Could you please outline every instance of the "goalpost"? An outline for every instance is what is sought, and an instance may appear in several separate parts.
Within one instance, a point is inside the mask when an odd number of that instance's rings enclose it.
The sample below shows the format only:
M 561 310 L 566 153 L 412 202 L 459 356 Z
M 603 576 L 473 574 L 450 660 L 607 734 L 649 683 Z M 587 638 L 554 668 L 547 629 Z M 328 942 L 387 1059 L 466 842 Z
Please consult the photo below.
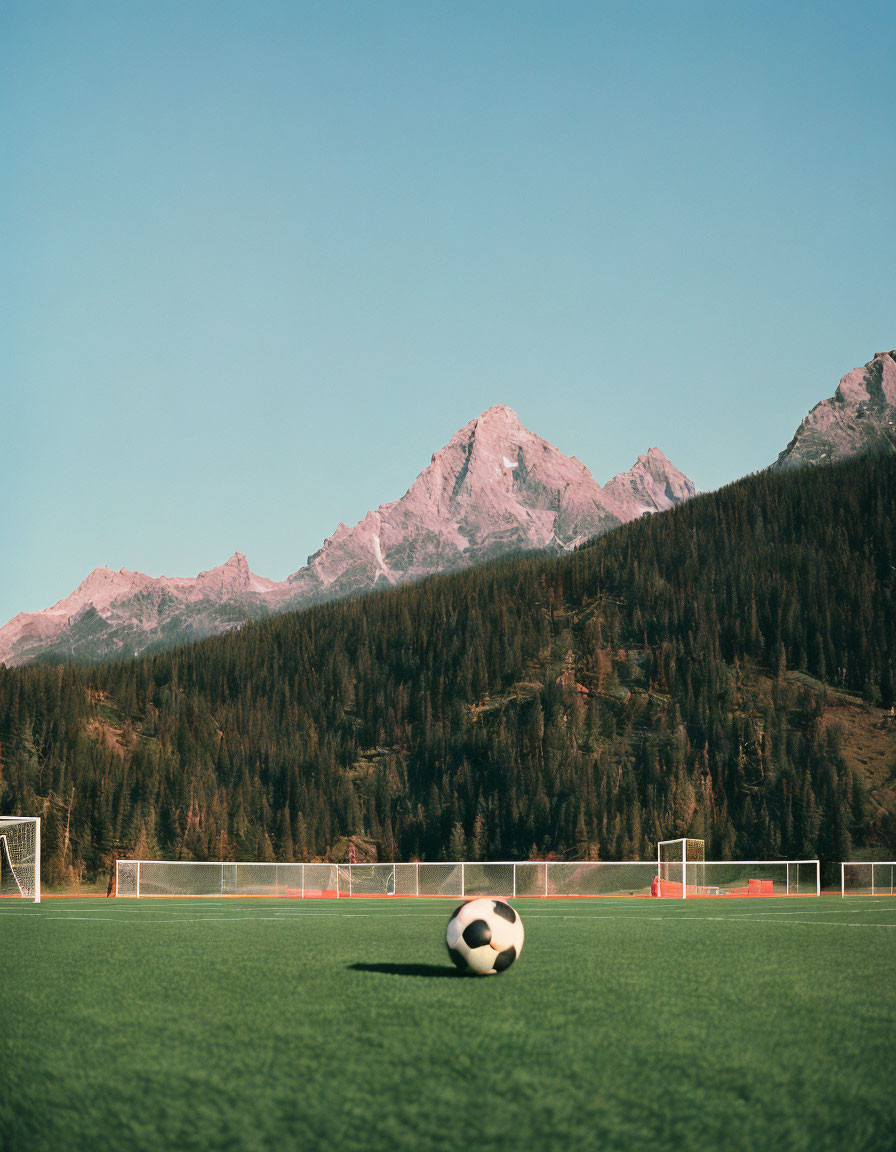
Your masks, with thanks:
M 877 861 L 873 862 L 841 862 L 841 895 L 896 895 L 896 862 Z
M 672 840 L 660 841 L 657 846 L 657 874 L 656 895 L 662 897 L 687 898 L 690 886 L 693 896 L 697 887 L 703 887 L 705 882 L 704 874 L 705 866 L 705 843 L 703 839 L 680 838 Z
M 2 816 L 0 820 L 0 896 L 20 897 L 38 903 L 41 899 L 40 876 L 40 817 L 14 817 Z
M 219 896 L 224 897 L 340 897 L 339 865 L 332 863 L 294 863 L 214 861 L 208 862 L 117 859 L 114 890 L 117 897 Z
M 685 838 L 659 842 L 657 853 L 657 870 L 653 895 L 680 899 L 710 897 L 820 896 L 820 863 L 817 859 L 705 861 L 705 841 Z

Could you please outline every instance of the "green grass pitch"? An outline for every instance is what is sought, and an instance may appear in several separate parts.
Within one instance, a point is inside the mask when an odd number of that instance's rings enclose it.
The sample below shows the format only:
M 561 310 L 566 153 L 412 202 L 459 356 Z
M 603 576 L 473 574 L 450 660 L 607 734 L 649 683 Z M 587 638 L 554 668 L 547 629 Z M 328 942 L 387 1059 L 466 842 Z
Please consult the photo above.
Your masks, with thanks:
M 446 901 L 48 900 L 37 906 L 4 901 L 0 907 L 0 1149 L 53 1150 L 314 1150 L 595 1149 L 892 1150 L 896 1123 L 896 899 L 822 897 L 818 900 L 694 901 L 601 900 L 515 901 L 527 929 L 523 956 L 502 976 L 476 979 L 454 975 L 444 947 L 444 929 L 454 905 Z

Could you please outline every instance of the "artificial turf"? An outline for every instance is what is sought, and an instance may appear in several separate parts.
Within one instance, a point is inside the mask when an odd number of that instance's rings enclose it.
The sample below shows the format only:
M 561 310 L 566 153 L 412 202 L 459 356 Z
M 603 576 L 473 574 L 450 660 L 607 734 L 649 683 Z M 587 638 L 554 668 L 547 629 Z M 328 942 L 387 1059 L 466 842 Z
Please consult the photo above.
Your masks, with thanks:
M 455 975 L 444 948 L 444 928 L 454 904 L 434 900 L 248 901 L 58 901 L 0 906 L 0 1148 L 11 1150 L 312 1150 L 719 1149 L 892 1150 L 896 1128 L 896 899 L 824 897 L 746 901 L 515 901 L 527 931 L 520 961 L 501 976 L 475 979 Z

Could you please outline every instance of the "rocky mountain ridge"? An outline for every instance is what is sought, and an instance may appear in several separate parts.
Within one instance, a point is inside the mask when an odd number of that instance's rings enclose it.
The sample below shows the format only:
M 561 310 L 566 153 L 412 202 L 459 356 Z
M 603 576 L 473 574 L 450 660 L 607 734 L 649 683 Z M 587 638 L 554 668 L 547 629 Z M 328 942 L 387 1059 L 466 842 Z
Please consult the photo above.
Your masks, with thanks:
M 628 472 L 617 475 L 603 489 L 585 466 L 525 428 L 512 408 L 498 404 L 464 426 L 431 460 L 401 499 L 379 506 L 351 528 L 342 523 L 300 570 L 279 583 L 252 573 L 244 556 L 236 552 L 226 563 L 192 578 L 151 577 L 138 572 L 97 568 L 68 596 L 46 610 L 19 614 L 0 629 L 0 662 L 11 666 L 39 659 L 93 660 L 171 646 L 226 631 L 246 621 L 320 601 L 457 569 L 522 548 L 567 552 L 591 537 L 645 514 L 667 509 L 696 493 L 694 484 L 653 447 Z
M 871 361 L 843 376 L 833 397 L 822 401 L 813 408 L 802 422 L 788 445 L 780 454 L 773 467 L 783 469 L 835 461 L 863 453 L 896 454 L 896 351 L 876 353 Z
M 300 571 L 289 577 L 288 583 L 305 597 L 330 592 L 344 594 L 385 583 L 392 584 L 438 572 L 450 571 L 487 558 L 520 549 L 570 550 L 593 536 L 646 513 L 664 510 L 696 493 L 693 483 L 655 448 L 603 488 L 575 457 L 568 457 L 524 427 L 513 410 L 499 404 L 464 426 L 433 458 L 402 499 L 378 507 L 351 529 L 342 524 Z

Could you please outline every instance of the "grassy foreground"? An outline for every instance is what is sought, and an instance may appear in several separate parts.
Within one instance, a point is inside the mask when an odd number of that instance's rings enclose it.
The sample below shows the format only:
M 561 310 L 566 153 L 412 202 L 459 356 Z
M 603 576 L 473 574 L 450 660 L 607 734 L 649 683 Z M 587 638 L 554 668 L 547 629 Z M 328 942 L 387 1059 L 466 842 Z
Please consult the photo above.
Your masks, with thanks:
M 0 1148 L 141 1150 L 396 1149 L 809 1149 L 890 1150 L 896 1125 L 896 899 L 822 897 L 818 900 L 706 901 L 516 901 L 528 932 L 522 958 L 503 976 L 475 980 L 454 975 L 444 950 L 444 927 L 455 904 L 439 901 L 189 901 L 57 900 L 30 907 L 5 900 L 0 908 Z

